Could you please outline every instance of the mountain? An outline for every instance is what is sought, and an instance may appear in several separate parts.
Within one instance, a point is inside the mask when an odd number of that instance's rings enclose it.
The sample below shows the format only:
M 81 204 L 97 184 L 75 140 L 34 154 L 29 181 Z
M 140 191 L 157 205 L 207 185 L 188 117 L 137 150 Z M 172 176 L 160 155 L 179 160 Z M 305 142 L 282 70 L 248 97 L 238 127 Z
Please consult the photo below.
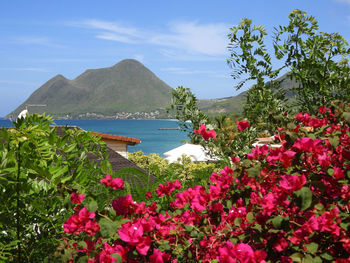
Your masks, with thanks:
M 203 112 L 210 113 L 216 113 L 214 114 L 223 113 L 228 113 L 241 114 L 243 110 L 243 107 L 248 91 L 244 91 L 235 96 L 224 98 L 216 99 L 198 100 L 198 106 Z M 284 74 L 284 75 L 275 80 L 280 82 L 279 84 L 281 89 L 286 93 L 286 98 L 291 99 L 294 95 L 291 88 L 296 87 L 297 82 L 290 78 L 288 74 Z
M 45 112 L 56 117 L 61 117 L 65 116 L 76 117 L 80 115 L 87 116 L 86 113 L 102 116 L 114 116 L 118 112 L 125 112 L 129 113 L 142 112 L 154 112 L 167 106 L 170 101 L 170 92 L 173 89 L 161 80 L 141 63 L 132 59 L 126 59 L 111 67 L 98 69 L 89 69 L 75 79 L 70 80 L 61 75 L 57 75 L 48 81 L 34 92 L 30 96 L 25 102 L 7 116 L 16 116 L 29 104 L 46 104 L 46 107 L 29 107 L 30 113 L 40 113 Z

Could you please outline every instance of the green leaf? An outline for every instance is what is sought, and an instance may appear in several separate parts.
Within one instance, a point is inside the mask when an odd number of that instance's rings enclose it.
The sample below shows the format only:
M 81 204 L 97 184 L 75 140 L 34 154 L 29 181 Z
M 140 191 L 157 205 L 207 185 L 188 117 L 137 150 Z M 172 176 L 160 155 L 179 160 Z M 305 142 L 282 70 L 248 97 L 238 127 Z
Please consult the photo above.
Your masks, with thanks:
M 253 178 L 257 178 L 259 176 L 261 169 L 262 168 L 258 166 L 254 166 L 256 167 L 249 168 L 246 170 L 249 177 Z
M 334 173 L 334 169 L 330 168 L 327 170 L 327 172 L 331 177 Z
M 121 255 L 117 253 L 114 253 L 110 255 L 115 258 L 116 259 L 118 260 L 113 262 L 117 263 L 122 263 L 122 259 Z
M 87 209 L 91 212 L 96 212 L 97 208 L 98 210 L 98 205 L 96 201 L 92 199 L 87 205 L 87 207 L 86 205 Z
M 339 145 L 339 138 L 340 137 L 336 136 L 328 139 L 330 144 L 335 148 Z
M 88 261 L 88 256 L 81 256 L 83 257 L 79 257 L 79 259 L 75 262 L 80 263 L 84 263 Z
M 318 249 L 318 244 L 313 242 L 309 244 L 307 244 L 305 245 L 307 249 L 308 252 L 314 254 L 312 253 L 316 253 Z
M 312 256 L 307 254 L 308 255 L 304 255 L 306 256 L 303 258 L 303 263 L 313 263 L 314 261 Z
M 313 258 L 313 262 L 316 263 L 322 263 L 323 262 L 321 258 L 318 256 L 317 256 Z
M 343 114 L 343 118 L 349 123 L 350 123 L 350 112 L 344 112 Z
M 290 217 L 288 217 L 277 216 L 272 219 L 272 224 L 273 224 L 275 228 L 280 229 L 284 228 L 284 227 L 288 226 L 289 218 Z
M 246 218 L 248 222 L 249 223 L 253 223 L 255 220 L 254 214 L 252 212 L 248 212 L 246 216 Z
M 324 253 L 320 255 L 321 257 L 322 258 L 328 260 L 333 260 L 333 258 L 330 254 L 326 252 L 327 253 Z
M 189 232 L 191 232 L 193 230 L 193 226 L 191 225 L 184 225 L 184 228 Z
M 101 218 L 99 221 L 101 235 L 106 238 L 113 236 L 113 234 L 115 234 L 118 228 L 118 226 L 117 222 L 112 222 L 109 220 L 105 218 Z
M 304 187 L 299 190 L 294 192 L 294 193 L 297 198 L 297 203 L 301 210 L 305 210 L 309 208 L 311 206 L 312 202 L 312 192 L 308 187 Z
M 294 262 L 302 262 L 303 256 L 301 253 L 295 253 L 290 256 L 290 257 L 293 261 Z
M 240 218 L 235 218 L 234 223 L 235 226 L 239 227 L 241 225 L 242 219 Z

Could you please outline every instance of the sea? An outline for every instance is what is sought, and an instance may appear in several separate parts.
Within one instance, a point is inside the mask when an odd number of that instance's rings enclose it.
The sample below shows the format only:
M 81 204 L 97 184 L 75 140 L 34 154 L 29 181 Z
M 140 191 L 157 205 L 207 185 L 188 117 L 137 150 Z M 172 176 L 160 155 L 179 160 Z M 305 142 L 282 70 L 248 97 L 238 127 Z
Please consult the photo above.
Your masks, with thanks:
M 179 122 L 175 120 L 56 120 L 53 122 L 57 125 L 77 126 L 87 131 L 93 131 L 141 139 L 141 143 L 134 146 L 128 146 L 128 151 L 131 152 L 141 151 L 145 154 L 156 153 L 163 157 L 164 157 L 164 153 L 183 144 L 185 140 L 188 140 L 187 134 L 180 130 L 173 130 L 178 127 Z M 12 123 L 10 120 L 0 119 L 0 127 L 12 127 Z M 170 130 L 166 128 L 172 128 Z

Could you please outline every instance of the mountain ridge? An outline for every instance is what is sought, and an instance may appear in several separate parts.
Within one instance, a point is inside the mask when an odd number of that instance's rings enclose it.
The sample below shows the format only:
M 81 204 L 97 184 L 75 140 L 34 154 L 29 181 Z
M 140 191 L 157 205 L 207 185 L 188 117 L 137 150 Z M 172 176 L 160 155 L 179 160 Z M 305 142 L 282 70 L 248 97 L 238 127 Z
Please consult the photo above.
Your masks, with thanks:
M 32 93 L 26 101 L 8 115 L 17 116 L 20 111 L 24 109 L 27 104 L 45 104 L 48 106 L 42 108 L 36 107 L 31 108 L 29 112 L 36 113 L 41 113 L 45 112 L 56 117 L 68 116 L 73 117 L 92 112 L 103 116 L 116 114 L 118 112 L 153 112 L 166 107 L 170 101 L 170 93 L 173 89 L 163 81 L 158 78 L 155 74 L 138 61 L 131 59 L 125 59 L 110 67 L 86 70 L 75 78 L 71 80 L 66 78 L 60 74 L 53 77 Z

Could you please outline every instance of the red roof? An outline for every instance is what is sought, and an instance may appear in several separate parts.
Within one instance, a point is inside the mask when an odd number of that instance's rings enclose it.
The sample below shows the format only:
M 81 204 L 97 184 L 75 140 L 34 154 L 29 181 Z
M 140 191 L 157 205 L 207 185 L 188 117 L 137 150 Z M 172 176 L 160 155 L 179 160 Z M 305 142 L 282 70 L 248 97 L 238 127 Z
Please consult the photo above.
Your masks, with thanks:
M 96 136 L 101 137 L 103 139 L 113 140 L 118 141 L 126 142 L 130 145 L 134 145 L 139 143 L 142 141 L 139 139 L 128 137 L 115 135 L 103 133 L 97 132 L 90 132 L 92 133 Z

